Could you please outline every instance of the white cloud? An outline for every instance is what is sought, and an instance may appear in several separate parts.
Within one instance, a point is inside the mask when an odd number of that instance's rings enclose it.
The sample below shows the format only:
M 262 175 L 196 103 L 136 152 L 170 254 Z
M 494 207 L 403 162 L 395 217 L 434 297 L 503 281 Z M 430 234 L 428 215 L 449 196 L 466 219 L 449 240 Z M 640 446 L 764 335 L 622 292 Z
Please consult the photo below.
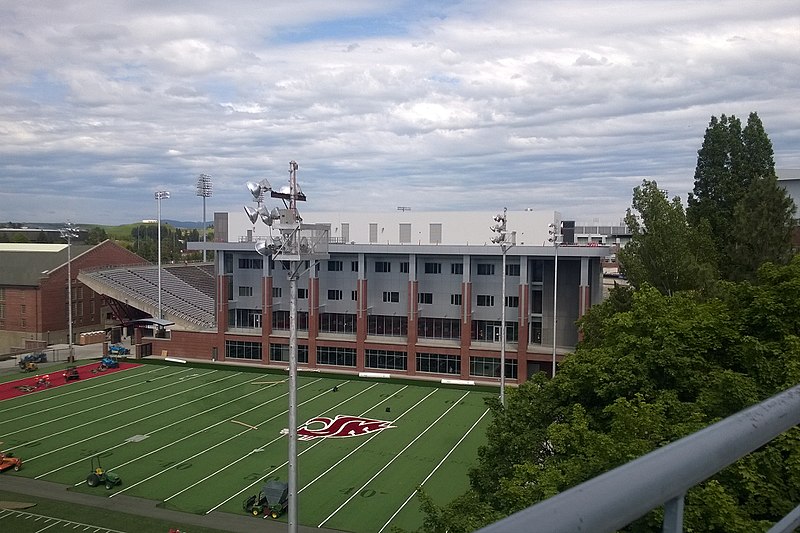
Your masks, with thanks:
M 77 220 L 86 213 L 105 217 L 85 222 L 124 222 L 153 216 L 152 190 L 165 187 L 173 192 L 164 216 L 187 220 L 200 216 L 193 185 L 201 171 L 212 175 L 214 190 L 210 210 L 238 210 L 248 199 L 243 183 L 258 176 L 282 180 L 290 159 L 300 162 L 299 178 L 314 210 L 389 209 L 406 204 L 418 210 L 532 207 L 615 222 L 625 213 L 633 189 L 645 176 L 683 197 L 691 188 L 696 153 L 711 115 L 759 113 L 774 144 L 777 166 L 800 167 L 800 117 L 794 112 L 800 79 L 796 54 L 800 22 L 794 1 L 701 3 L 676 1 L 442 3 L 341 1 L 211 3 L 207 1 L 146 3 L 115 1 L 51 4 L 41 2 L 9 4 L 0 9 L 5 31 L 0 36 L 0 171 L 0 209 L 7 220 L 30 220 L 36 198 L 23 192 L 46 179 L 59 184 L 45 214 L 54 221 Z M 122 198 L 126 209 L 107 209 L 108 196 Z

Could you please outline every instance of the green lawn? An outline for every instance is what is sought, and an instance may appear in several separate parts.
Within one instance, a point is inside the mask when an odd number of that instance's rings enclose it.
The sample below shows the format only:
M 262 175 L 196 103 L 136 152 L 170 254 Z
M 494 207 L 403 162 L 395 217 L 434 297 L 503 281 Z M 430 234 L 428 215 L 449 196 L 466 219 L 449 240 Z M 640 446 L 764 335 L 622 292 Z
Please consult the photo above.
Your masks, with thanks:
M 234 368 L 145 365 L 0 402 L 2 450 L 11 450 L 26 462 L 18 475 L 67 484 L 74 490 L 109 495 L 124 494 L 158 500 L 168 509 L 200 514 L 218 511 L 242 514 L 242 501 L 256 492 L 267 478 L 287 480 L 287 438 L 281 431 L 287 427 L 288 390 L 285 374 L 255 373 Z M 341 376 L 301 375 L 298 379 L 298 420 L 301 424 L 314 417 L 357 416 L 391 423 L 391 428 L 343 438 L 316 438 L 298 443 L 298 517 L 300 524 L 358 532 L 377 532 L 395 526 L 410 530 L 422 524 L 414 488 L 422 484 L 435 500 L 443 503 L 464 491 L 468 483 L 466 472 L 483 440 L 489 419 L 484 401 L 492 392 L 388 381 L 373 382 Z M 99 456 L 103 467 L 122 476 L 123 484 L 109 491 L 102 487 L 89 488 L 85 483 L 94 456 Z M 308 429 L 322 429 L 321 421 Z

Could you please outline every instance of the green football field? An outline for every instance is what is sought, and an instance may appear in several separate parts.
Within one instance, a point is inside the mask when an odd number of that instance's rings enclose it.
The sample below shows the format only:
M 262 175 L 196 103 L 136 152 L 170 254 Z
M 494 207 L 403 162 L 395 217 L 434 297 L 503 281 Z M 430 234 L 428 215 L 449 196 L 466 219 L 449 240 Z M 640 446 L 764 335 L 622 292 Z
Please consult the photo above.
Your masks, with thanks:
M 145 364 L 0 401 L 0 448 L 25 460 L 21 471 L 3 473 L 67 484 L 71 489 L 114 497 L 123 494 L 160 501 L 165 508 L 192 513 L 225 512 L 243 514 L 242 502 L 270 479 L 287 480 L 288 381 L 285 374 L 255 372 L 228 367 L 198 367 Z M 298 444 L 298 520 L 300 524 L 355 532 L 387 532 L 392 526 L 413 530 L 423 523 L 415 493 L 419 485 L 439 503 L 443 504 L 468 488 L 467 471 L 483 441 L 489 418 L 484 399 L 497 393 L 484 390 L 448 388 L 405 382 L 359 380 L 346 376 L 303 374 L 298 379 L 298 419 L 303 437 Z M 122 478 L 122 484 L 110 490 L 85 485 L 95 457 Z M 96 364 L 80 368 L 85 376 Z

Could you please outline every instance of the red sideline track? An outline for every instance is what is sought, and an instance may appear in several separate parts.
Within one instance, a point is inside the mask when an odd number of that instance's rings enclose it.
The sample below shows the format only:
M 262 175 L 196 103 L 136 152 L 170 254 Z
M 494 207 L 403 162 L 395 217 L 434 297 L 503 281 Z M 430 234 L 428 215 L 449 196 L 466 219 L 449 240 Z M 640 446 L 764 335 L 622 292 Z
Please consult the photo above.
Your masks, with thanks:
M 141 365 L 134 363 L 120 362 L 118 368 L 108 368 L 103 371 L 99 371 L 100 362 L 77 366 L 80 380 L 66 381 L 64 375 L 65 370 L 63 369 L 50 372 L 40 371 L 31 376 L 8 382 L 0 383 L 0 401 L 53 388 L 96 377 L 135 367 Z M 37 386 L 37 381 L 44 376 L 49 376 L 50 387 Z

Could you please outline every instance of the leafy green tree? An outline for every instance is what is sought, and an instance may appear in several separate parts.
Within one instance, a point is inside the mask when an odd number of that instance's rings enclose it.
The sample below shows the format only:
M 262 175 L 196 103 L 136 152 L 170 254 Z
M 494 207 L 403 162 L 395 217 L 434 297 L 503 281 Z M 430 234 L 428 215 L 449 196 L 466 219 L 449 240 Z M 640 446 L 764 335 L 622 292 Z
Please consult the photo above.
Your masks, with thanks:
M 470 470 L 470 490 L 449 505 L 438 507 L 423 497 L 426 516 L 424 531 L 470 531 L 542 500 L 702 428 L 800 382 L 800 256 L 786 266 L 765 264 L 752 282 L 722 282 L 705 291 L 678 291 L 668 296 L 645 283 L 639 290 L 625 289 L 591 310 L 581 322 L 585 338 L 552 379 L 539 376 L 507 392 L 505 409 L 493 398 L 490 406 L 493 415 L 485 446 L 480 448 L 477 464 Z M 800 499 L 800 428 L 793 429 L 689 491 L 686 498 L 685 531 L 739 533 L 763 531 L 793 508 Z M 661 531 L 662 510 L 656 510 L 624 529 L 636 533 Z
M 665 193 L 659 189 L 655 181 L 644 180 L 641 186 L 637 186 L 633 191 L 632 209 L 628 209 L 625 221 L 631 233 L 631 241 L 619 252 L 618 257 L 622 271 L 635 288 L 647 283 L 655 287 L 664 294 L 671 294 L 675 291 L 704 288 L 715 278 L 713 244 L 702 226 L 697 228 L 689 226 L 682 204 L 678 196 L 668 201 Z
M 108 239 L 108 236 L 105 229 L 98 226 L 94 226 L 88 230 L 86 238 L 86 244 L 95 245 L 103 242 Z
M 794 205 L 787 193 L 776 184 L 772 144 L 757 113 L 751 113 L 743 130 L 740 120 L 734 116 L 712 117 L 698 154 L 693 193 L 689 193 L 687 215 L 690 225 L 697 227 L 708 222 L 717 255 L 719 271 L 725 280 L 753 279 L 757 268 L 766 261 L 777 261 L 785 264 L 791 256 L 787 252 L 790 242 Z

